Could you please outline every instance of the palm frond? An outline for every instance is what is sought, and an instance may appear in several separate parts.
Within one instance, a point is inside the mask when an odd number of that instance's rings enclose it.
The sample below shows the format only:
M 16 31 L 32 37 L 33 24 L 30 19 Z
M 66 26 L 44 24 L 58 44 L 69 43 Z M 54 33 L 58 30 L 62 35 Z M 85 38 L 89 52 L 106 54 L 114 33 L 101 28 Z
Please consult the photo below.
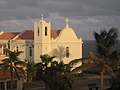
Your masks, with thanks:
M 116 77 L 116 76 L 113 71 L 111 67 L 107 64 L 104 65 L 104 66 L 107 71 L 109 72 L 112 77 Z
M 101 42 L 101 38 L 99 34 L 96 32 L 93 33 L 95 40 L 96 40 L 98 44 L 99 43 Z
M 101 55 L 102 55 L 106 56 L 109 52 L 112 46 L 115 45 L 116 39 L 117 41 L 118 33 L 117 31 L 119 30 L 115 28 L 110 28 L 110 29 L 107 33 L 106 30 L 102 30 L 99 35 L 97 32 L 94 32 L 94 36 L 97 43 L 97 52 Z
M 114 51 L 107 56 L 110 60 L 117 60 L 118 62 L 119 58 L 119 52 L 115 50 L 116 51 Z
M 11 63 L 11 60 L 8 58 L 6 58 L 1 61 L 4 63 Z
M 27 64 L 23 61 L 16 61 L 18 62 L 14 62 L 15 67 L 16 66 L 19 65 L 25 67 L 26 65 Z

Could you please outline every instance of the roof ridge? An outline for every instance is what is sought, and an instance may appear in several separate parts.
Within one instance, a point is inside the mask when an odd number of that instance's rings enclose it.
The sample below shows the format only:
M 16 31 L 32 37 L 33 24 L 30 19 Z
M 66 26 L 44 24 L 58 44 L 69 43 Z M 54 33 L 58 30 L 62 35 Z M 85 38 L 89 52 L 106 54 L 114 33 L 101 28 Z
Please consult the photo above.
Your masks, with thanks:
M 1 35 L 5 32 L 3 31 L 1 31 L 0 34 Z
M 19 33 L 19 34 L 15 36 L 12 40 L 14 40 L 24 33 L 25 32 L 26 32 L 26 30 L 24 31 Z

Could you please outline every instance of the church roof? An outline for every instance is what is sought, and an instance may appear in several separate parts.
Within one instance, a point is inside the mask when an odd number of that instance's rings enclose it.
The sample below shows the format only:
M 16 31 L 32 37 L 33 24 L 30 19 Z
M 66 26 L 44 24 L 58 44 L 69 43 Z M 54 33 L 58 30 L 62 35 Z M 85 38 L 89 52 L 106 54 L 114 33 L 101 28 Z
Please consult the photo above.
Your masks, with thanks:
M 21 32 L 4 32 L 4 33 L 0 35 L 0 39 L 3 40 L 11 40 L 12 39 L 20 33 Z
M 62 30 L 51 30 L 51 38 L 55 38 L 54 39 L 58 36 L 61 31 Z

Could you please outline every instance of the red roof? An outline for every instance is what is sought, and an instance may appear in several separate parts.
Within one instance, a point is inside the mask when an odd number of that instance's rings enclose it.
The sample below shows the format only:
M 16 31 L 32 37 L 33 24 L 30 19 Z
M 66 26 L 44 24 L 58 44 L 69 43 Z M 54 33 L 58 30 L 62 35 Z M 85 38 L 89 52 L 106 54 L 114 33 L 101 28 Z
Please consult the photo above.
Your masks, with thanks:
M 0 39 L 5 40 L 11 40 L 12 39 L 20 33 L 21 32 L 4 32 L 4 33 L 0 35 Z
M 34 38 L 34 34 L 33 30 L 26 30 L 26 31 L 20 34 L 16 39 L 17 40 L 23 40 L 21 39 L 26 40 L 33 40 Z
M 34 39 L 34 31 L 33 30 L 26 30 L 26 31 L 20 33 L 20 32 L 6 32 L 1 35 L 0 35 L 0 38 L 1 40 L 10 40 L 14 38 L 15 38 L 15 40 L 33 40 Z M 61 30 L 51 30 L 51 38 L 54 38 L 55 39 L 59 34 Z M 18 37 L 16 37 L 18 35 Z M 16 38 L 15 37 L 16 37 Z
M 6 79 L 10 78 L 10 71 L 8 71 L 4 72 L 4 71 L 0 69 L 0 79 Z M 15 77 L 15 74 L 13 74 L 13 77 Z
M 55 39 L 59 34 L 61 30 L 51 30 L 51 38 L 54 38 Z

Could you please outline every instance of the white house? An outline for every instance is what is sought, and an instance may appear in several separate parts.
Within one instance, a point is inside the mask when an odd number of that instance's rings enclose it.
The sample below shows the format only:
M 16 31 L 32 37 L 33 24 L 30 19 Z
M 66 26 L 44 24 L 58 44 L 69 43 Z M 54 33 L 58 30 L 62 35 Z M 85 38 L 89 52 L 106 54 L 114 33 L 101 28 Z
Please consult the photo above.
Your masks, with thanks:
M 59 55 L 54 53 L 56 52 L 53 52 L 60 47 L 63 47 L 64 49 L 65 54 L 63 58 L 64 62 L 67 63 L 72 60 L 78 58 L 82 58 L 82 38 L 78 38 L 75 33 L 73 29 L 69 26 L 69 21 L 67 17 L 66 22 L 66 23 L 64 28 L 61 30 L 52 30 L 51 27 L 51 22 L 49 21 L 47 21 L 42 17 L 40 21 L 38 22 L 34 22 L 34 29 L 32 30 L 27 30 L 23 32 L 1 32 L 0 35 L 0 53 L 1 55 L 5 54 L 5 48 L 7 48 L 13 51 L 14 50 L 22 51 L 24 52 L 20 55 L 20 59 L 23 60 L 34 60 L 35 62 L 39 62 L 40 60 L 40 55 L 46 54 L 51 55 Z

